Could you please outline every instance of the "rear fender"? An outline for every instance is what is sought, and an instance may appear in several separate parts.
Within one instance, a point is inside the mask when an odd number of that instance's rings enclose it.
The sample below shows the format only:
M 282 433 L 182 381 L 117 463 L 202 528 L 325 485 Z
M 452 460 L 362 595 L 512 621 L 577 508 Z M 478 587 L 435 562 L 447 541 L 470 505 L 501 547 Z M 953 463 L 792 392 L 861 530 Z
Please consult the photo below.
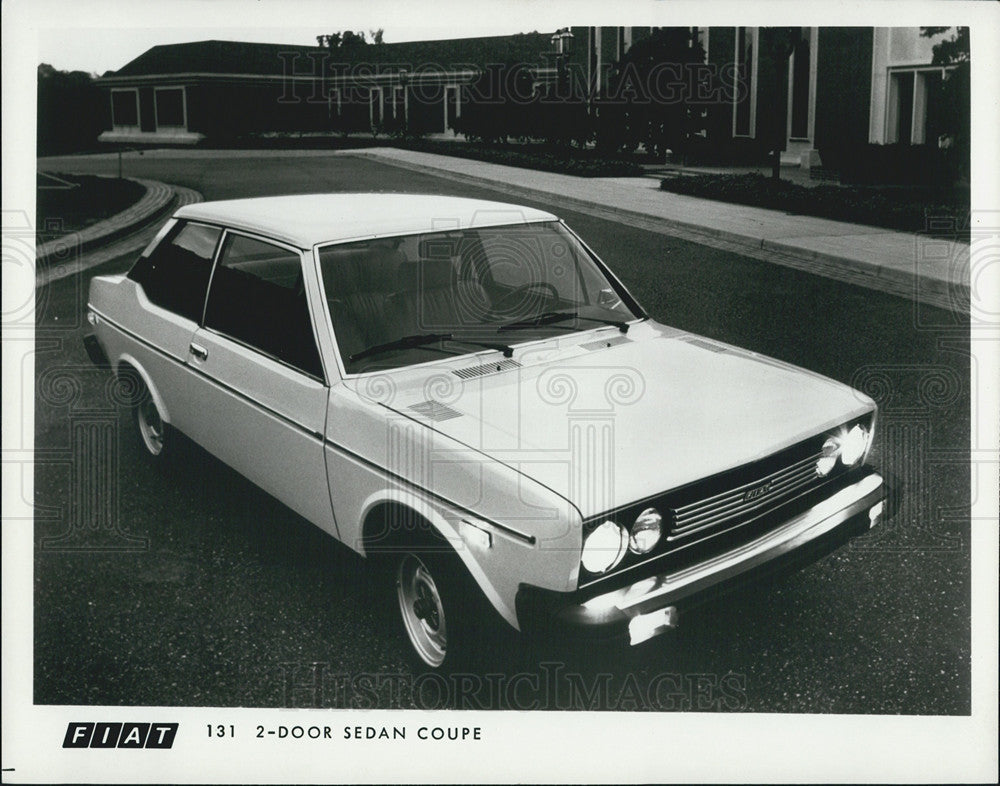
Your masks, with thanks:
M 135 357 L 129 353 L 123 353 L 114 364 L 114 373 L 120 380 L 128 367 L 139 376 L 147 388 L 161 418 L 166 424 L 171 422 L 170 414 L 157 387 L 149 374 Z M 136 392 L 127 387 L 123 389 L 123 393 L 132 394 Z

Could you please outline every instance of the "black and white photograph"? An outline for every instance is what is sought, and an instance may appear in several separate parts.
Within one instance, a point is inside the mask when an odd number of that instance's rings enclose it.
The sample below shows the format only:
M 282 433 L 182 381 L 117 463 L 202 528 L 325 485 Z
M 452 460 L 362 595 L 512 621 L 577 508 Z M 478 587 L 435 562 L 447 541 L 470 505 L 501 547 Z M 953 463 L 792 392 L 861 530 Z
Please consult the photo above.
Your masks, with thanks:
M 1000 431 L 1000 9 L 990 2 L 785 3 L 587 2 L 270 2 L 245 0 L 3 4 L 3 778 L 5 782 L 997 782 L 998 435 Z

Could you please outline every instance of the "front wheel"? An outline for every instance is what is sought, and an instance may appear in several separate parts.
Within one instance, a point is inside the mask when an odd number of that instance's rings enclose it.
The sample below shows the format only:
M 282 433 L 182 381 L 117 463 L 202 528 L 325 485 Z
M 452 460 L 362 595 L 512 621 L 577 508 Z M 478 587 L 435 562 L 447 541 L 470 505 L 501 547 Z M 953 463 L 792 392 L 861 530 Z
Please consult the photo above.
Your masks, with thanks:
M 419 546 L 415 544 L 397 554 L 394 573 L 397 605 L 403 628 L 416 666 L 450 673 L 466 669 L 478 670 L 503 651 L 502 643 L 508 639 L 508 628 L 484 595 L 457 554 L 439 544 Z
M 442 667 L 449 658 L 449 624 L 457 626 L 459 622 L 457 610 L 453 605 L 457 599 L 449 599 L 447 611 L 438 582 L 444 578 L 440 571 L 437 580 L 428 564 L 429 560 L 414 553 L 407 553 L 399 560 L 396 578 L 397 596 L 405 632 L 416 655 L 425 665 L 436 669 Z

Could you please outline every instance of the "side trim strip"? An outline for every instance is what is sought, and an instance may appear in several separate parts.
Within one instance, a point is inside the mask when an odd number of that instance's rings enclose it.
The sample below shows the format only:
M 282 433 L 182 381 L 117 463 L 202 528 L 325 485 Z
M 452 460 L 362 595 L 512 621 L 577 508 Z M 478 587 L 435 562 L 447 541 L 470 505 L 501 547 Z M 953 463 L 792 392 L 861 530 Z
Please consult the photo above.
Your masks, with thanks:
M 530 545 L 534 545 L 537 541 L 536 537 L 499 523 L 440 494 L 432 491 L 374 463 L 368 459 L 344 446 L 326 439 L 324 444 L 349 456 L 361 463 L 383 474 L 408 488 L 417 490 L 440 502 L 458 510 L 488 524 L 492 527 Z

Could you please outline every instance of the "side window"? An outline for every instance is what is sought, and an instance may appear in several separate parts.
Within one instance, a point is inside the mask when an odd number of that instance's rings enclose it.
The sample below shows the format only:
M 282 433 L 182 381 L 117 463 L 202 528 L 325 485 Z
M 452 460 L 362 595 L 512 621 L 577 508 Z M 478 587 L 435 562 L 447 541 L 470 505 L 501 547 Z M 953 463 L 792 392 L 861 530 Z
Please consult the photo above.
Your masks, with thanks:
M 146 256 L 140 257 L 127 276 L 140 285 L 151 302 L 196 322 L 200 322 L 210 275 L 213 256 L 221 233 L 219 228 L 193 223 L 181 223 Z
M 322 367 L 311 324 L 302 276 L 300 254 L 232 232 L 227 235 L 211 285 L 205 316 L 205 327 L 215 330 L 263 352 L 317 378 L 322 379 Z

